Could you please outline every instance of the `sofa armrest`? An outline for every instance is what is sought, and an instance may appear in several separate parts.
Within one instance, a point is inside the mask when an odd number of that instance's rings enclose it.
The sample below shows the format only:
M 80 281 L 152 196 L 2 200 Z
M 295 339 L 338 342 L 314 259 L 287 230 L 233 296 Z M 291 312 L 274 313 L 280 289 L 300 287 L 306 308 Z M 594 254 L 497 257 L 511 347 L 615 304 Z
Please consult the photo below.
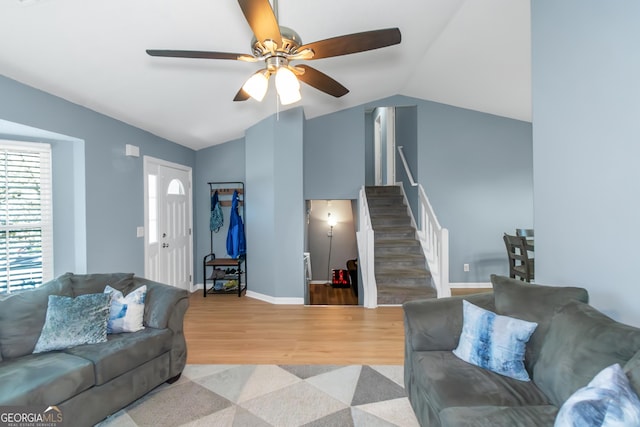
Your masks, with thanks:
M 171 329 L 177 328 L 182 329 L 182 322 L 187 307 L 180 311 L 176 312 L 176 308 L 179 304 L 181 300 L 188 300 L 188 291 L 142 278 L 134 277 L 134 289 L 144 285 L 148 286 L 145 301 L 144 323 L 147 326 L 158 329 L 170 328 Z
M 147 290 L 145 301 L 144 324 L 149 327 L 159 329 L 169 328 L 173 333 L 173 342 L 171 352 L 171 358 L 170 377 L 175 377 L 181 373 L 186 363 L 187 351 L 186 342 L 184 334 L 184 317 L 189 305 L 189 294 L 186 290 L 155 282 L 144 278 L 134 277 L 134 289 L 146 284 Z
M 405 338 L 407 350 L 416 351 L 450 351 L 457 347 L 462 328 L 463 319 L 462 308 L 462 299 L 488 310 L 495 311 L 493 292 L 437 299 L 412 301 L 403 303 L 404 315 Z

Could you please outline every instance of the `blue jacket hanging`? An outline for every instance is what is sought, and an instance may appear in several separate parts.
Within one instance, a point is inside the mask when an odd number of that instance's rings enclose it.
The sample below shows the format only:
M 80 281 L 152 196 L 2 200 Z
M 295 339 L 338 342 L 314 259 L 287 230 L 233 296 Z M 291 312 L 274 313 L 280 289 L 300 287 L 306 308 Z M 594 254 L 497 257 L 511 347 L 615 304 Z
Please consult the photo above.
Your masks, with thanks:
M 232 205 L 230 215 L 230 219 L 226 245 L 227 245 L 227 252 L 230 257 L 235 259 L 246 254 L 246 245 L 243 222 L 238 212 L 238 195 L 237 191 L 234 191 L 232 201 Z
M 210 226 L 210 230 L 217 233 L 222 226 L 223 224 L 223 215 L 221 205 L 219 201 L 218 191 L 216 190 L 213 195 L 211 199 L 211 211 Z

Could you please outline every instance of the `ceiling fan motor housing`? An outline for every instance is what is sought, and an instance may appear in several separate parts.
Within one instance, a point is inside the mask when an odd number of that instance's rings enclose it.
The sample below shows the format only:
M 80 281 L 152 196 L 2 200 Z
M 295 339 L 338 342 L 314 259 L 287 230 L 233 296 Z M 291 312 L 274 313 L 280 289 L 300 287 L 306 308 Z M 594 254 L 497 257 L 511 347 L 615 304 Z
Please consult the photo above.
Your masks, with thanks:
M 273 52 L 269 45 L 274 43 L 270 40 L 258 41 L 255 36 L 252 39 L 251 45 L 253 54 L 257 57 L 267 57 L 278 53 L 285 54 L 293 54 L 302 44 L 302 40 L 298 33 L 292 29 L 284 26 L 279 26 L 282 38 L 282 46 L 273 46 Z

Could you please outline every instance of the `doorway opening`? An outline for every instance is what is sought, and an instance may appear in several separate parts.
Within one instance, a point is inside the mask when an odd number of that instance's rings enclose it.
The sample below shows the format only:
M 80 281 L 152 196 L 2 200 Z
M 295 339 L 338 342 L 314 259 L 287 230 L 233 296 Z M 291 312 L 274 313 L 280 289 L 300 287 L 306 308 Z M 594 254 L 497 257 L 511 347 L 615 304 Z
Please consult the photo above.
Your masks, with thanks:
M 395 185 L 396 181 L 395 152 L 396 148 L 395 114 L 396 112 L 394 107 L 380 107 L 373 110 L 374 124 L 374 185 L 378 186 L 389 185 Z
M 306 273 L 307 279 L 305 295 L 305 303 L 311 305 L 358 305 L 358 289 L 357 270 L 354 271 L 354 260 L 357 267 L 357 249 L 354 214 L 356 206 L 356 200 L 306 200 L 306 212 L 307 216 L 305 237 L 306 257 Z

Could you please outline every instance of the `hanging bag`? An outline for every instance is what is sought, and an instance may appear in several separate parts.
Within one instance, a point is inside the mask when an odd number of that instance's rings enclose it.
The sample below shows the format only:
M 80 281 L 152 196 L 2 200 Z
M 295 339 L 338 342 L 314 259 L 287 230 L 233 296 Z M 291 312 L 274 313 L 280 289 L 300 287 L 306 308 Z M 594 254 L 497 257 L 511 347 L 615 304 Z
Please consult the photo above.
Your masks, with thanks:
M 235 259 L 246 254 L 246 246 L 243 222 L 238 212 L 238 203 L 239 203 L 237 190 L 233 192 L 232 205 L 230 215 L 230 223 L 227 238 L 227 253 L 231 258 Z
M 213 195 L 211 201 L 211 207 L 210 230 L 213 232 L 218 232 L 222 226 L 224 221 L 223 220 L 223 214 L 221 206 L 218 195 L 218 191 L 216 190 Z

